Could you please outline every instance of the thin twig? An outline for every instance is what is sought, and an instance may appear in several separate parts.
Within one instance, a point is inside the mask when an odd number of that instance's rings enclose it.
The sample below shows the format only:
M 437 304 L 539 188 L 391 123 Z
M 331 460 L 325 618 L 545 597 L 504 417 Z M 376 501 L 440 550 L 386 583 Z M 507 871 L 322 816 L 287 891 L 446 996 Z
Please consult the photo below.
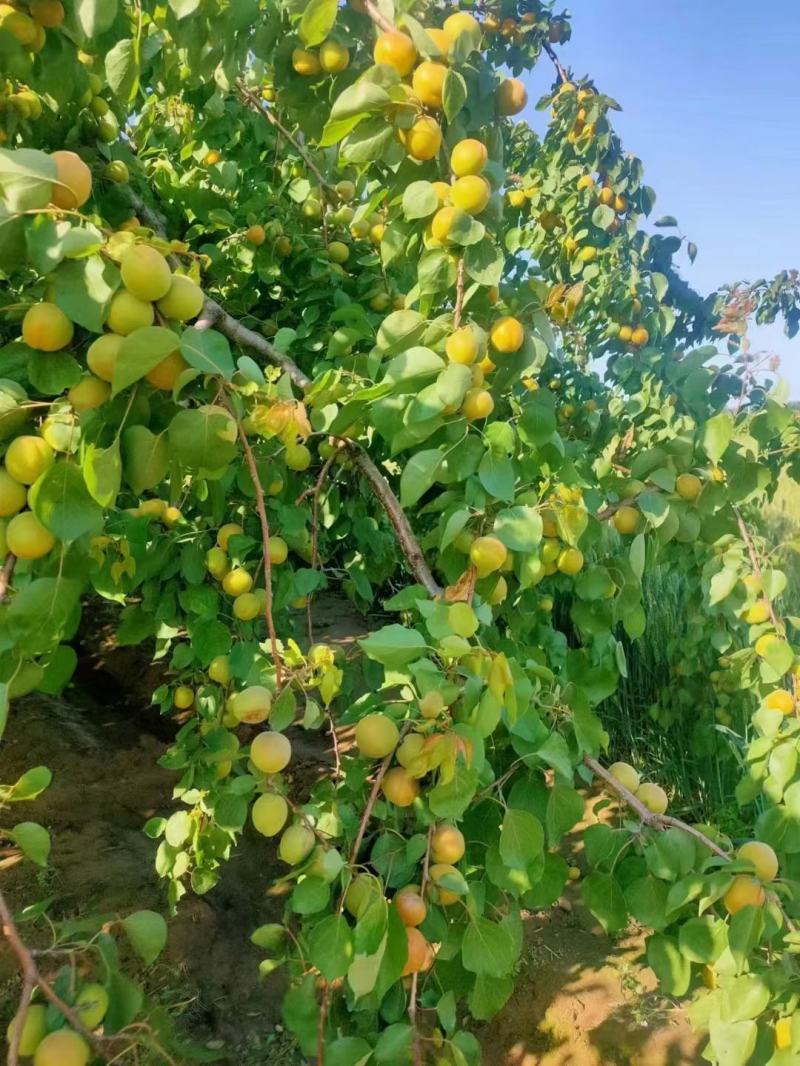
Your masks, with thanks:
M 30 990 L 34 987 L 38 987 L 46 998 L 52 1003 L 76 1031 L 88 1041 L 101 1057 L 106 1058 L 103 1048 L 109 1041 L 94 1034 L 85 1027 L 77 1013 L 58 995 L 40 973 L 30 951 L 22 940 L 2 891 L 0 891 L 0 928 L 13 953 L 17 958 L 23 977 L 23 995 L 17 1015 L 16 1032 L 21 1035 L 22 1024 L 27 1013 L 27 1003 L 30 998 Z M 9 1057 L 10 1065 L 13 1060 Z
M 282 667 L 272 609 L 272 567 L 269 548 L 270 530 L 266 509 L 264 492 L 261 483 L 255 458 L 247 436 L 226 396 L 222 400 L 236 422 L 239 436 L 244 452 L 256 498 L 256 507 L 260 522 L 262 535 L 262 554 L 265 582 L 265 605 L 264 614 L 271 647 L 272 658 L 275 667 L 277 691 L 281 691 L 283 678 Z
M 568 74 L 558 58 L 556 53 L 549 41 L 545 38 L 542 42 L 543 49 L 552 61 L 555 67 L 561 82 L 569 82 Z
M 325 1030 L 329 1008 L 330 992 L 330 985 L 326 982 L 323 989 L 318 1021 L 317 1038 L 317 1066 L 324 1066 L 325 1058 Z
M 0 572 L 0 604 L 6 599 L 16 563 L 17 558 L 14 554 L 9 553 Z
M 412 976 L 409 998 L 408 1013 L 409 1020 L 412 1030 L 414 1066 L 422 1066 L 422 1053 L 416 1021 L 419 970 L 415 971 Z M 420 896 L 424 900 L 429 873 L 430 859 L 434 827 L 432 823 L 428 831 L 426 851 L 424 858 L 420 892 Z
M 464 256 L 461 256 L 458 263 L 456 285 L 456 298 L 453 317 L 453 327 L 456 331 L 460 326 L 463 308 L 464 298 L 465 266 L 465 261 Z
M 364 0 L 364 10 L 376 25 L 385 32 L 392 32 L 396 30 L 395 26 L 391 21 L 384 17 L 371 0 Z

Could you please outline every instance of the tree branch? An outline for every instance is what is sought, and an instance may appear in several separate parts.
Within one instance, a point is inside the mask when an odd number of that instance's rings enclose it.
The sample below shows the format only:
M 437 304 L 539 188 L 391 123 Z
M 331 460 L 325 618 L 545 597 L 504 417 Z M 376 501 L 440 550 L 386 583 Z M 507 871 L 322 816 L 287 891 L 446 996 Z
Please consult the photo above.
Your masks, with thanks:
M 409 1022 L 413 1031 L 413 1054 L 414 1066 L 422 1066 L 422 1053 L 416 1021 L 417 1000 L 419 971 L 415 971 L 412 976 L 409 998 L 408 1012 Z M 424 900 L 428 880 L 434 823 L 428 829 L 426 852 L 424 858 L 420 892 L 420 896 Z
M 371 0 L 364 0 L 364 9 L 368 15 L 379 28 L 385 32 L 392 32 L 396 30 L 396 26 L 391 21 L 384 17 Z
M 4 564 L 0 573 L 0 603 L 4 602 L 7 597 L 10 584 L 15 568 L 17 557 L 11 553 L 8 553 Z
M 460 327 L 464 300 L 465 264 L 464 256 L 462 255 L 459 260 L 457 269 L 456 290 L 456 297 L 453 318 L 453 327 L 455 331 Z
M 397 498 L 378 468 L 364 450 L 351 446 L 350 453 L 356 466 L 369 482 L 382 505 L 394 529 L 403 552 L 415 577 L 425 588 L 432 597 L 440 595 L 443 590 L 434 577 L 425 559 L 424 553 Z
M 542 44 L 544 50 L 555 66 L 559 79 L 562 83 L 569 81 L 569 77 L 565 69 L 558 58 L 557 54 L 548 40 L 543 37 Z

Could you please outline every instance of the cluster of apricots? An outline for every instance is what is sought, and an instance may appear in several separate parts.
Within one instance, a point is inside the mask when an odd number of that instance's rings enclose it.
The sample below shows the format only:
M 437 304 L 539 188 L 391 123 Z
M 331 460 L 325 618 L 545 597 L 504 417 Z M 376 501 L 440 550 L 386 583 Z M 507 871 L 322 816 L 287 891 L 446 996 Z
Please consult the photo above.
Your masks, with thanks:
M 61 0 L 29 0 L 29 3 L 0 3 L 0 30 L 9 34 L 24 48 L 33 53 L 38 53 L 45 46 L 47 29 L 58 29 L 64 21 L 65 10 Z
M 252 574 L 243 566 L 232 566 L 228 553 L 231 537 L 243 535 L 243 529 L 238 523 L 228 523 L 219 529 L 216 546 L 212 547 L 206 554 L 206 567 L 210 575 L 221 583 L 223 590 L 233 598 L 232 611 L 235 618 L 241 621 L 252 621 L 264 612 L 266 599 L 266 591 L 264 587 L 255 588 Z M 281 566 L 288 559 L 288 547 L 284 539 L 276 535 L 270 535 L 268 548 L 271 566 Z
M 68 1027 L 53 1028 L 54 1017 L 60 1022 L 61 1017 L 43 1003 L 35 1002 L 29 1005 L 24 1020 L 18 1044 L 18 1054 L 23 1057 L 33 1057 L 33 1066 L 86 1066 L 91 1057 L 91 1050 L 83 1036 Z M 110 997 L 107 987 L 97 982 L 81 982 L 75 992 L 74 997 L 71 1001 L 75 1014 L 86 1030 L 95 1031 L 102 1025 L 110 1006 Z M 16 1019 L 12 1019 L 7 1029 L 6 1035 L 9 1046 L 14 1038 Z

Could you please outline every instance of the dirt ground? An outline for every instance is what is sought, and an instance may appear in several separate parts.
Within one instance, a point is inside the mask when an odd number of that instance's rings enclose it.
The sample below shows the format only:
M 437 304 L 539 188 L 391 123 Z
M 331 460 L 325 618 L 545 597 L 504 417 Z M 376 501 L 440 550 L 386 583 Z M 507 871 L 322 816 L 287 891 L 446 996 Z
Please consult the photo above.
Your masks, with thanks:
M 33 764 L 46 763 L 55 774 L 50 790 L 19 813 L 21 818 L 39 820 L 52 831 L 53 848 L 49 870 L 38 872 L 27 863 L 2 872 L 3 888 L 16 907 L 50 896 L 56 914 L 125 913 L 142 907 L 164 910 L 163 890 L 152 868 L 155 845 L 140 830 L 147 817 L 172 810 L 171 789 L 176 775 L 158 767 L 157 760 L 168 744 L 171 726 L 148 711 L 144 692 L 152 679 L 131 670 L 131 656 L 120 651 L 102 659 L 101 670 L 86 669 L 64 701 L 35 696 L 16 703 L 0 753 L 0 780 L 8 781 Z M 605 937 L 579 902 L 579 889 L 572 885 L 563 907 L 527 917 L 523 963 L 515 993 L 500 1015 L 478 1031 L 486 1066 L 598 1066 L 618 1063 L 633 1066 L 689 1066 L 701 1060 L 683 1011 L 655 995 L 653 973 L 635 962 L 644 937 L 638 931 L 614 942 Z M 261 982 L 257 970 L 260 954 L 249 942 L 251 929 L 279 917 L 280 903 L 264 895 L 276 871 L 271 845 L 247 832 L 217 885 L 206 897 L 186 896 L 171 924 L 167 951 L 149 976 L 148 989 L 156 1001 L 172 1010 L 191 1039 L 244 1066 L 285 1066 L 301 1062 L 279 1024 L 280 974 Z M 0 1021 L 3 1027 L 13 1012 L 17 993 L 13 961 L 0 945 Z M 309 772 L 300 759 L 297 774 Z

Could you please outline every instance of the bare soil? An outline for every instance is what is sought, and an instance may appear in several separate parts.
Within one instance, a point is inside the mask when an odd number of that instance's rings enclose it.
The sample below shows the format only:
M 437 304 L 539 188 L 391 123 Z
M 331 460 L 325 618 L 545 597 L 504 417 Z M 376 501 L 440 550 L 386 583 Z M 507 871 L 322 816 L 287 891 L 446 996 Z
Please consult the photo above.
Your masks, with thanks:
M 156 844 L 140 831 L 147 817 L 174 809 L 171 792 L 176 775 L 157 766 L 174 727 L 146 707 L 154 680 L 131 651 L 104 651 L 91 671 L 86 669 L 64 701 L 34 695 L 15 704 L 0 754 L 0 780 L 8 782 L 33 765 L 47 764 L 54 773 L 53 785 L 38 800 L 19 811 L 19 818 L 39 820 L 50 829 L 54 845 L 48 870 L 41 872 L 26 863 L 2 872 L 3 888 L 16 908 L 50 896 L 54 915 L 123 914 L 142 907 L 164 910 L 164 891 L 152 868 Z M 478 1031 L 486 1066 L 688 1066 L 701 1061 L 684 1012 L 654 994 L 655 976 L 635 960 L 642 950 L 643 934 L 635 930 L 615 942 L 606 937 L 579 903 L 579 886 L 571 886 L 562 906 L 527 918 L 523 962 L 514 995 L 498 1017 Z M 271 844 L 247 831 L 232 860 L 224 867 L 219 885 L 205 897 L 186 896 L 171 924 L 167 952 L 146 979 L 151 996 L 175 1015 L 185 1033 L 202 1046 L 219 1050 L 226 1062 L 253 1066 L 301 1063 L 280 1023 L 281 971 L 262 982 L 258 975 L 259 953 L 248 936 L 257 925 L 280 917 L 281 902 L 265 895 L 277 869 Z M 0 1021 L 3 1027 L 15 1008 L 18 991 L 13 960 L 0 944 Z M 305 740 L 295 772 L 300 781 L 318 772 L 318 756 Z M 326 639 L 352 640 L 353 624 L 339 614 L 323 631 Z M 591 802 L 587 803 L 587 821 L 594 820 Z M 571 844 L 580 863 L 578 837 Z

